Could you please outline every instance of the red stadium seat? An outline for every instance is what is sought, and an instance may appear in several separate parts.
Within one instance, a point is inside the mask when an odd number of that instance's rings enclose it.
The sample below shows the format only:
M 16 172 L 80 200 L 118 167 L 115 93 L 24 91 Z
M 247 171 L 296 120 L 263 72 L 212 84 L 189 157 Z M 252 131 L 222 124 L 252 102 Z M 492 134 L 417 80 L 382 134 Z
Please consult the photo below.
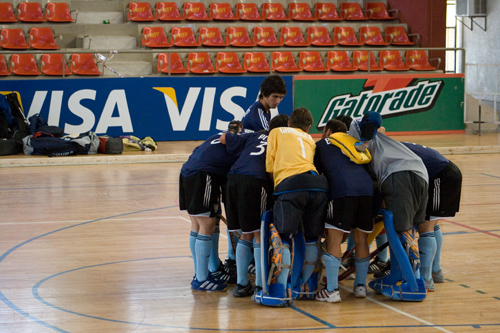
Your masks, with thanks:
M 52 22 L 75 22 L 76 20 L 77 10 L 70 10 L 68 4 L 63 2 L 59 3 L 52 2 L 48 2 L 46 6 L 46 17 L 47 21 Z M 71 13 L 75 13 L 75 18 L 73 18 Z
M 170 72 L 170 74 L 185 74 L 189 72 L 185 67 L 178 53 L 169 53 L 169 54 L 163 53 L 159 53 L 158 56 L 158 60 L 157 71 L 159 72 L 169 74 L 169 63 L 168 58 L 170 54 Z
M 1 36 L 1 47 L 5 49 L 16 49 L 20 50 L 25 49 L 29 49 L 29 47 L 24 34 L 23 30 L 18 28 L 14 28 L 10 29 L 2 29 L 0 34 Z
M 237 3 L 236 8 L 236 17 L 238 20 L 251 21 L 259 21 L 263 20 L 262 15 L 261 15 L 257 6 L 256 3 L 250 2 L 248 3 Z
M 441 58 L 436 58 L 428 59 L 427 54 L 425 50 L 407 50 L 406 53 L 406 66 L 407 66 L 414 70 L 421 71 L 430 71 L 435 70 L 439 67 L 441 62 Z M 437 66 L 430 65 L 430 61 L 431 62 L 435 60 L 437 60 Z
M 229 74 L 236 74 L 245 73 L 246 69 L 242 68 L 237 52 L 218 52 L 217 57 L 216 70 L 222 73 Z
M 275 32 L 273 28 L 271 27 L 263 27 L 257 26 L 259 27 L 254 27 L 254 34 L 253 38 L 255 43 L 259 46 L 266 47 L 278 47 L 283 46 L 283 43 L 278 40 Z
M 299 57 L 299 68 L 305 71 L 316 72 L 324 72 L 330 69 L 324 65 L 321 55 L 318 51 L 301 51 Z
M 353 63 L 357 61 L 358 70 L 364 71 L 368 71 L 368 56 L 370 53 L 370 66 L 369 70 L 372 71 L 380 71 L 383 69 L 377 62 L 377 60 L 375 56 L 371 50 L 369 54 L 368 51 L 353 51 Z
M 345 16 L 345 12 L 343 11 L 340 12 L 340 16 L 335 6 L 335 4 L 331 3 L 321 3 L 317 2 L 315 5 L 315 11 L 317 14 L 318 19 L 321 21 L 339 21 L 344 20 Z
M 40 4 L 36 2 L 21 2 L 18 6 L 18 19 L 22 22 L 45 22 L 46 20 L 43 14 L 42 9 Z
M 184 7 L 185 19 L 191 21 L 208 21 L 212 20 L 212 13 L 210 10 L 207 15 L 207 11 L 204 4 L 205 3 L 200 2 L 186 2 L 185 4 L 184 2 Z
M 299 27 L 292 27 L 286 26 L 281 28 L 280 42 L 286 46 L 299 47 L 309 46 L 311 42 L 307 42 L 304 38 L 302 31 Z
M 390 36 L 391 36 L 391 40 L 390 40 L 392 45 L 405 46 L 411 46 L 417 44 L 418 44 L 420 38 L 420 34 L 408 34 L 403 26 L 390 26 L 385 28 L 385 35 Z M 410 36 L 411 38 L 416 37 L 415 41 L 410 41 Z
M 302 70 L 298 67 L 292 52 L 287 51 L 280 52 L 273 52 L 272 57 L 273 62 L 272 63 L 272 70 L 279 72 L 299 72 Z
M 158 20 L 163 21 L 180 21 L 184 20 L 184 12 L 180 13 L 176 3 L 174 2 L 157 2 L 156 5 L 156 11 Z
M 13 5 L 9 2 L 4 2 L 0 3 L 0 23 L 4 23 L 17 22 L 17 17 L 16 19 L 12 6 Z
M 224 39 L 219 28 L 217 27 L 201 27 L 199 30 L 199 34 L 201 37 L 202 44 L 203 46 L 214 47 L 225 47 L 229 45 L 227 39 L 228 41 L 228 38 Z
M 360 41 L 367 45 L 374 46 L 386 46 L 390 45 L 390 42 L 386 42 L 387 38 L 384 38 L 378 26 L 372 26 L 368 27 L 364 26 L 366 27 L 360 27 Z
M 369 19 L 363 12 L 359 3 L 353 2 L 346 3 L 344 2 L 342 3 L 341 4 L 341 10 L 345 12 L 345 20 L 349 20 L 360 21 L 367 20 Z
M 397 18 L 399 14 L 399 10 L 398 9 L 394 9 L 388 10 L 387 9 L 384 3 L 380 2 L 367 2 L 366 5 L 366 10 L 365 12 L 368 17 L 373 20 L 393 20 Z M 394 15 L 390 15 L 390 13 L 394 13 Z
M 11 75 L 11 73 L 7 67 L 7 65 L 4 57 L 1 53 L 0 56 L 0 76 L 7 76 Z
M 167 48 L 173 46 L 172 42 L 168 40 L 167 36 L 163 28 L 164 27 L 144 27 L 142 33 L 142 46 L 153 48 Z
M 329 51 L 327 55 L 327 58 L 329 62 L 329 68 L 333 71 L 345 72 L 350 71 L 356 71 L 357 69 L 357 65 L 353 65 L 350 60 L 347 52 L 345 51 Z
M 236 16 L 235 16 L 230 4 L 228 3 L 212 3 L 210 4 L 210 8 L 214 20 L 227 21 L 232 21 L 237 20 Z
M 102 72 L 98 70 L 96 62 L 93 54 L 89 53 L 84 53 L 82 54 L 72 54 L 71 59 L 71 67 L 70 69 L 75 75 L 94 76 L 102 75 Z
M 52 29 L 48 27 L 34 27 L 30 29 L 30 35 L 29 46 L 34 49 L 47 50 L 56 50 L 60 47 L 56 44 Z
M 127 21 L 142 22 L 150 22 L 156 20 L 156 16 L 153 15 L 151 8 L 149 3 L 145 2 L 130 2 L 128 8 Z
M 187 68 L 191 73 L 200 74 L 212 74 L 216 72 L 213 66 L 212 62 L 208 53 L 204 52 L 192 52 L 194 53 L 189 53 L 188 58 L 188 63 Z
M 380 52 L 380 64 L 385 70 L 394 71 L 406 71 L 410 69 L 410 67 L 405 64 L 402 59 L 400 52 L 397 50 L 384 50 Z
M 291 2 L 290 4 L 289 2 L 289 15 L 293 20 L 302 21 L 315 21 L 319 18 L 317 16 L 313 15 L 309 6 L 307 3 L 295 3 Z
M 336 26 L 334 29 L 333 38 L 334 36 L 334 43 L 338 43 L 339 45 L 346 46 L 360 46 L 364 44 L 360 42 L 359 42 L 354 31 L 353 27 L 349 26 Z
M 258 73 L 269 72 L 271 71 L 267 58 L 263 52 L 246 52 L 244 55 L 244 61 L 243 68 L 250 72 L 254 72 Z
M 262 15 L 263 13 L 263 18 L 269 21 L 289 21 L 290 19 L 287 15 L 284 9 L 282 4 L 278 2 L 274 2 L 276 3 L 263 3 L 262 6 L 263 10 Z
M 63 67 L 64 69 L 64 75 L 69 75 L 71 74 L 70 70 L 67 65 L 67 63 L 62 54 L 43 54 L 41 60 L 41 73 L 45 75 L 56 76 L 63 76 Z
M 329 33 L 326 27 L 322 26 L 310 26 L 307 31 L 308 35 L 307 40 L 311 45 L 316 46 L 334 46 L 338 43 L 334 43 L 330 37 Z
M 38 69 L 36 60 L 33 54 L 22 53 L 24 54 L 12 54 L 11 59 L 11 66 L 10 70 L 12 74 L 16 75 L 29 76 L 34 76 L 42 74 Z
M 201 37 L 196 37 L 191 27 L 172 27 L 172 43 L 177 47 L 196 47 L 201 46 Z
M 226 34 L 229 39 L 229 42 L 230 46 L 239 47 L 253 47 L 257 45 L 255 41 L 251 38 L 246 27 L 228 27 L 226 31 Z

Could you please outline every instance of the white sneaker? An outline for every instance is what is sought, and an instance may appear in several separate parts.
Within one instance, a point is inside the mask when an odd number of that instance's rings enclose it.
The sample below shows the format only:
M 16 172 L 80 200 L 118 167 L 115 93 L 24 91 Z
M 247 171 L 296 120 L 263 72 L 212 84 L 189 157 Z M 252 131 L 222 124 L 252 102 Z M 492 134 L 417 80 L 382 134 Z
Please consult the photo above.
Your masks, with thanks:
M 317 293 L 315 297 L 316 300 L 320 301 L 324 301 L 333 303 L 337 303 L 341 301 L 340 294 L 338 289 L 331 292 L 329 292 L 325 287 L 324 289 Z
M 358 286 L 354 286 L 354 293 L 356 298 L 366 298 L 367 290 L 365 285 L 356 285 Z

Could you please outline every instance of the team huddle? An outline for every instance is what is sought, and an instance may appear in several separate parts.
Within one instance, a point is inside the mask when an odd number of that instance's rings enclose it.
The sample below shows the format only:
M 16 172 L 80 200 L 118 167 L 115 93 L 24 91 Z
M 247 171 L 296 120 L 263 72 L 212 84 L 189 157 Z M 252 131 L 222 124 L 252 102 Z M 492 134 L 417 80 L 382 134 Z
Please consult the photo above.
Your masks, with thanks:
M 382 212 L 391 212 L 384 215 L 389 244 L 390 267 L 382 254 L 375 261 L 386 263 L 387 273 L 368 284 L 375 291 L 396 300 L 423 300 L 427 291 L 434 291 L 434 282 L 445 282 L 439 261 L 443 237 L 436 222 L 439 217 L 454 217 L 459 208 L 462 176 L 459 169 L 435 150 L 415 144 L 401 143 L 385 135 L 380 114 L 368 111 L 362 118 L 353 120 L 348 117 L 329 120 L 323 130 L 322 139 L 317 142 L 308 134 L 313 122 L 312 112 L 304 108 L 296 108 L 289 117 L 282 113 L 271 119 L 270 109 L 276 108 L 286 94 L 286 84 L 279 75 L 271 75 L 262 82 L 259 98 L 245 113 L 241 125 L 232 122 L 228 131 L 212 136 L 195 149 L 181 170 L 179 182 L 179 205 L 181 210 L 187 210 L 191 220 L 190 246 L 195 272 L 190 288 L 197 291 L 226 291 L 229 284 L 236 284 L 233 293 L 235 297 L 251 296 L 255 303 L 272 306 L 288 306 L 292 299 L 312 299 L 329 302 L 340 302 L 338 274 L 342 264 L 341 244 L 349 237 L 355 266 L 354 295 L 359 298 L 367 297 L 367 273 L 371 269 L 368 236 L 373 231 L 374 221 Z M 224 206 L 229 236 L 229 251 L 234 250 L 235 264 L 223 264 L 218 257 L 219 225 L 222 202 Z M 261 221 L 265 212 L 269 213 L 270 229 L 261 230 Z M 248 280 L 248 271 L 255 264 L 255 283 Z M 318 285 L 323 265 L 326 282 L 322 289 Z M 272 242 L 272 246 L 273 258 L 266 257 Z M 418 230 L 418 243 L 413 231 Z

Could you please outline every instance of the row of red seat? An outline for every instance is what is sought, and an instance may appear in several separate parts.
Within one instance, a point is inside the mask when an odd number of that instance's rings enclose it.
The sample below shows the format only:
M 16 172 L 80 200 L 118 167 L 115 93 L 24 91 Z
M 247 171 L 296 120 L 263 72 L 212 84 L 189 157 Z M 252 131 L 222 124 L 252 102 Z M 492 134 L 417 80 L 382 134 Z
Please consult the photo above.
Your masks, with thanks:
M 20 2 L 16 11 L 17 15 L 16 17 L 11 2 L 0 2 L 0 23 L 8 23 L 20 21 L 23 22 L 76 22 L 76 10 L 70 10 L 67 3 L 62 3 L 48 2 L 44 11 L 38 2 Z M 71 17 L 74 12 L 75 18 Z
M 353 51 L 351 59 L 347 51 L 328 51 L 325 60 L 318 51 L 301 51 L 297 60 L 291 51 L 277 52 L 272 52 L 271 67 L 264 52 L 246 52 L 243 56 L 243 66 L 238 54 L 234 52 L 217 52 L 215 66 L 208 52 L 192 52 L 188 54 L 187 61 L 183 61 L 179 53 L 159 53 L 158 58 L 157 71 L 162 73 L 179 74 L 193 73 L 198 74 L 210 74 L 217 73 L 234 74 L 250 72 L 258 73 L 275 71 L 280 72 L 323 72 L 332 71 L 336 72 L 363 71 L 377 71 L 386 70 L 393 71 L 422 70 L 431 71 L 439 67 L 440 59 L 428 59 L 424 50 L 406 50 L 406 59 L 403 60 L 399 51 L 381 51 L 378 58 L 370 51 Z M 68 67 L 62 54 L 42 54 L 40 70 L 33 54 L 25 53 L 22 54 L 13 54 L 10 59 L 10 70 L 8 69 L 4 57 L 0 54 L 0 75 L 40 75 L 40 74 L 61 76 L 63 72 L 63 65 L 65 75 L 102 75 L 102 72 L 98 70 L 94 54 L 72 54 L 70 67 Z M 431 66 L 429 61 L 438 60 L 437 66 Z
M 325 60 L 318 51 L 301 51 L 297 60 L 291 51 L 272 52 L 271 67 L 264 52 L 246 52 L 243 57 L 243 65 L 236 52 L 217 52 L 215 67 L 209 54 L 205 52 L 190 52 L 185 65 L 178 53 L 162 53 L 158 55 L 157 71 L 162 73 L 181 74 L 189 73 L 202 74 L 210 74 L 218 72 L 229 74 L 234 73 L 256 72 L 254 73 L 275 71 L 280 72 L 299 72 L 303 71 L 314 72 L 322 72 L 333 71 L 338 72 L 359 71 L 379 71 L 383 70 L 396 71 L 418 70 L 427 71 L 437 70 L 441 59 L 428 59 L 425 50 L 408 50 L 404 61 L 399 51 L 381 51 L 378 59 L 372 52 L 364 51 L 353 51 L 351 60 L 347 51 L 328 51 Z M 437 66 L 431 66 L 429 61 L 439 60 Z
M 264 20 L 275 21 L 287 21 L 291 20 L 302 21 L 331 21 L 350 20 L 354 21 L 377 20 L 392 20 L 397 18 L 400 12 L 396 9 L 388 10 L 383 2 L 367 2 L 364 12 L 359 3 L 349 2 L 341 3 L 339 11 L 332 2 L 317 2 L 312 9 L 307 3 L 300 3 L 290 2 L 286 11 L 281 3 L 263 3 L 261 8 L 254 2 L 237 3 L 234 11 L 230 3 L 211 3 L 208 10 L 202 2 L 186 2 L 180 11 L 175 2 L 157 2 L 154 10 L 152 10 L 150 4 L 146 2 L 129 2 L 127 20 L 139 22 L 160 20 L 161 21 L 180 21 L 184 20 L 197 21 L 208 21 L 212 20 L 229 21 L 241 20 L 246 21 L 260 21 Z
M 0 55 L 0 76 L 7 76 L 12 74 L 26 76 L 34 76 L 42 74 L 47 75 L 63 76 L 63 65 L 64 67 L 64 75 L 76 74 L 77 75 L 102 75 L 102 72 L 98 70 L 94 55 L 92 54 L 72 54 L 69 68 L 62 54 L 43 54 L 40 63 L 40 70 L 34 55 L 29 53 L 24 53 L 20 54 L 13 54 L 10 58 L 10 67 L 9 69 L 3 55 Z
M 294 46 L 298 47 L 311 46 L 357 46 L 366 45 L 370 46 L 405 45 L 414 45 L 418 41 L 419 35 L 410 35 L 410 37 L 417 37 L 416 41 L 411 41 L 403 26 L 387 27 L 383 36 L 378 27 L 361 27 L 359 31 L 359 39 L 352 27 L 334 27 L 332 39 L 326 27 L 308 27 L 306 37 L 299 27 L 282 27 L 279 40 L 272 27 L 254 27 L 252 39 L 245 27 L 228 27 L 224 37 L 218 27 L 202 27 L 196 35 L 191 27 L 173 27 L 169 39 L 163 27 L 143 27 L 142 46 L 153 48 L 165 48 L 173 46 L 182 47 L 195 47 L 199 46 L 216 47 L 234 46 L 239 47 L 251 47 L 258 46 L 269 47 Z M 0 33 L 1 37 L 0 46 L 5 49 L 25 50 L 31 48 L 44 50 L 56 50 L 60 48 L 56 43 L 52 29 L 48 27 L 34 27 L 30 29 L 30 34 L 27 42 L 23 30 L 19 28 L 7 29 L 2 29 Z
M 200 46 L 217 47 L 233 46 L 238 47 L 253 47 L 257 46 L 268 47 L 277 47 L 286 46 L 297 47 L 318 46 L 360 46 L 364 45 L 373 46 L 386 46 L 390 45 L 403 46 L 411 46 L 417 43 L 420 36 L 416 34 L 407 34 L 404 26 L 396 26 L 386 27 L 384 36 L 378 26 L 366 27 L 361 27 L 357 34 L 351 26 L 340 26 L 334 27 L 332 36 L 325 26 L 308 26 L 306 35 L 299 27 L 283 26 L 280 31 L 279 38 L 272 27 L 254 27 L 252 37 L 245 27 L 228 27 L 224 37 L 218 27 L 201 27 L 196 35 L 191 27 L 174 27 L 168 35 L 162 27 L 144 27 L 142 34 L 142 46 L 153 48 L 166 48 L 174 46 L 181 47 L 196 47 Z

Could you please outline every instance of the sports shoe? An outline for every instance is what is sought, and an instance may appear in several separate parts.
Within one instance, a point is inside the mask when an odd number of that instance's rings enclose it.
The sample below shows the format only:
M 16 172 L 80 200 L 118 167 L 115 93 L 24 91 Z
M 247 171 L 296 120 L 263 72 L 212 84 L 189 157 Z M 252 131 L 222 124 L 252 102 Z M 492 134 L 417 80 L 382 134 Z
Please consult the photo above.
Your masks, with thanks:
M 224 262 L 224 266 L 228 269 L 234 269 L 232 268 L 236 269 L 236 260 L 228 258 L 226 258 Z
M 381 270 L 378 272 L 374 273 L 374 278 L 378 279 L 389 275 L 390 274 L 390 270 L 391 266 L 390 260 L 386 263 L 386 267 Z
M 252 260 L 249 265 L 248 268 L 248 274 L 253 275 L 255 275 L 255 259 L 252 259 Z
M 444 277 L 442 270 L 440 270 L 436 272 L 432 272 L 432 278 L 434 282 L 435 283 L 443 283 L 445 282 Z
M 346 268 L 346 269 L 354 265 L 355 261 L 354 257 L 354 253 L 351 253 L 348 257 L 341 262 L 342 266 Z M 346 254 L 347 256 L 347 252 L 345 252 L 342 257 L 345 257 Z
M 254 302 L 256 302 L 255 297 L 257 294 L 263 290 L 263 288 L 259 286 L 255 286 L 254 291 L 251 297 L 251 300 Z M 258 304 L 260 304 L 259 302 Z
M 208 277 L 205 281 L 198 281 L 196 277 L 197 276 L 193 277 L 193 279 L 191 283 L 191 289 L 195 291 L 223 291 L 227 290 L 228 286 L 224 283 L 219 282 L 215 281 L 213 277 L 210 273 Z
M 233 269 L 227 269 L 225 265 L 221 262 L 220 263 L 218 269 L 214 272 L 209 273 L 211 274 L 214 279 L 214 281 L 220 282 L 231 285 L 232 284 L 236 284 L 237 280 L 237 276 L 236 269 L 232 270 Z
M 356 298 L 365 298 L 367 293 L 367 290 L 365 285 L 355 285 L 353 289 Z
M 374 257 L 376 258 L 370 263 L 368 271 L 368 274 L 373 274 L 377 273 L 387 267 L 388 263 L 380 260 L 378 257 Z
M 341 301 L 339 290 L 337 289 L 331 292 L 330 292 L 325 288 L 316 294 L 315 299 L 319 301 L 324 301 L 332 303 L 337 303 Z
M 254 288 L 251 283 L 247 283 L 249 284 L 246 286 L 242 286 L 238 284 L 236 285 L 234 290 L 233 293 L 234 297 L 245 297 L 252 296 L 254 292 Z
M 431 278 L 429 281 L 426 281 L 424 280 L 425 285 L 428 292 L 433 292 L 435 291 L 434 282 Z

